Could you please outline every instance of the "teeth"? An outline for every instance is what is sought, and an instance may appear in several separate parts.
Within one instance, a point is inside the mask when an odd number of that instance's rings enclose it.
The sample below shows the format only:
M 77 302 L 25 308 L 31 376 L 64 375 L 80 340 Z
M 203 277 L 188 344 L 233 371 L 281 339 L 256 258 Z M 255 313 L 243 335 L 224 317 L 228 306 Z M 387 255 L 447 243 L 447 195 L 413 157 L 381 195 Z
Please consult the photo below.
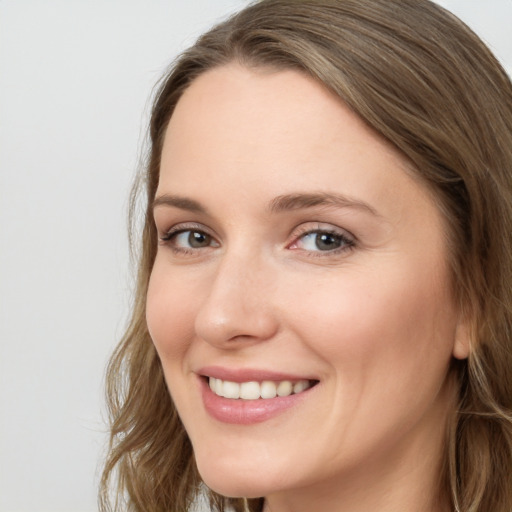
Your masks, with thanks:
M 234 399 L 255 400 L 260 399 L 271 399 L 277 397 L 283 397 L 300 393 L 311 387 L 311 382 L 307 380 L 301 380 L 293 383 L 290 381 L 282 381 L 278 382 L 268 381 L 258 382 L 254 381 L 239 383 L 209 377 L 209 387 L 216 395 L 227 398 Z
M 277 389 L 277 395 L 281 397 L 291 395 L 293 391 L 292 383 L 289 381 L 283 381 L 278 384 Z
M 222 396 L 223 396 L 223 381 L 219 379 L 216 379 L 215 383 L 215 387 L 214 391 L 217 395 Z
M 222 387 L 222 392 L 223 390 L 222 396 L 227 397 L 225 398 L 238 399 L 240 396 L 240 386 L 236 383 L 235 383 L 228 381 L 224 381 Z
M 296 394 L 297 394 L 305 390 L 309 387 L 309 382 L 307 381 L 300 381 L 296 383 L 295 383 L 293 387 L 293 393 Z
M 275 383 L 271 381 L 264 381 L 261 385 L 261 390 L 260 392 L 261 398 L 266 399 L 270 399 L 276 397 L 277 393 L 277 388 Z
M 260 398 L 260 386 L 258 382 L 245 382 L 240 384 L 239 383 L 240 393 L 240 398 L 248 400 L 255 400 Z M 235 383 L 229 383 L 235 386 L 238 385 Z

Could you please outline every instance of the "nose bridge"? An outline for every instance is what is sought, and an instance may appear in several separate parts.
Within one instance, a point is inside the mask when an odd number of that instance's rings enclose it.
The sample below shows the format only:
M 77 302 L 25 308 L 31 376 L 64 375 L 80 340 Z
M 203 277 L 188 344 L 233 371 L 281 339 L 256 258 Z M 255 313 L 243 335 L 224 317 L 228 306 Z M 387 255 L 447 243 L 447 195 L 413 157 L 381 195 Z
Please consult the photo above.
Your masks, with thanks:
M 212 344 L 220 345 L 237 340 L 263 341 L 271 337 L 277 329 L 277 320 L 271 305 L 272 289 L 274 285 L 271 265 L 267 264 L 259 252 L 245 249 L 227 251 L 218 261 L 211 277 L 209 291 L 198 312 L 195 324 L 197 334 L 206 341 Z

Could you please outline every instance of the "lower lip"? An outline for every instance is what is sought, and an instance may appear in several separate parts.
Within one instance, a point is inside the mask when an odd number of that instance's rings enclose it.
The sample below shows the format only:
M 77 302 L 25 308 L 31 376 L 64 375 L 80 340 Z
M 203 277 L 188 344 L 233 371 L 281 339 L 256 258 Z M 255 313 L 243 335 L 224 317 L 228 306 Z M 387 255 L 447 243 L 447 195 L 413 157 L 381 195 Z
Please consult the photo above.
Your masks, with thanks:
M 201 378 L 202 398 L 206 411 L 215 419 L 224 423 L 246 425 L 264 422 L 281 414 L 302 402 L 313 388 L 307 390 L 297 394 L 293 394 L 285 397 L 278 397 L 270 399 L 244 400 L 245 399 L 228 399 L 217 395 L 211 391 L 206 379 Z

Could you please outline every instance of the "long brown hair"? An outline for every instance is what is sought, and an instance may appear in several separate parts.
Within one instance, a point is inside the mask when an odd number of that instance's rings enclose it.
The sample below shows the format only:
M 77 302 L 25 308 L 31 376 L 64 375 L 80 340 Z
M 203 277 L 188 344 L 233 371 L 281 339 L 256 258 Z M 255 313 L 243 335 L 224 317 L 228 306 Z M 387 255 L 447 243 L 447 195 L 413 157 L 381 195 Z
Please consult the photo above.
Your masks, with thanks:
M 147 201 L 132 316 L 125 335 L 111 359 L 107 376 L 107 396 L 111 420 L 111 441 L 100 489 L 101 510 L 122 509 L 137 511 L 186 511 L 200 493 L 207 492 L 212 510 L 262 510 L 262 500 L 227 499 L 207 490 L 198 476 L 191 445 L 168 393 L 157 354 L 148 333 L 145 317 L 145 297 L 158 242 L 150 208 L 158 184 L 160 157 L 165 130 L 177 102 L 190 83 L 206 70 L 235 61 L 245 66 L 300 70 L 318 80 L 411 160 L 412 172 L 428 185 L 447 222 L 449 255 L 459 307 L 472 324 L 471 352 L 468 360 L 453 365 L 460 387 L 460 402 L 447 434 L 443 488 L 452 498 L 452 509 L 463 512 L 511 512 L 512 504 L 512 86 L 509 78 L 480 38 L 454 16 L 428 0 L 265 0 L 255 3 L 209 31 L 178 59 L 164 78 L 155 99 L 150 126 L 151 144 L 139 191 L 144 189 Z M 113 497 L 109 500 L 109 483 L 114 484 Z

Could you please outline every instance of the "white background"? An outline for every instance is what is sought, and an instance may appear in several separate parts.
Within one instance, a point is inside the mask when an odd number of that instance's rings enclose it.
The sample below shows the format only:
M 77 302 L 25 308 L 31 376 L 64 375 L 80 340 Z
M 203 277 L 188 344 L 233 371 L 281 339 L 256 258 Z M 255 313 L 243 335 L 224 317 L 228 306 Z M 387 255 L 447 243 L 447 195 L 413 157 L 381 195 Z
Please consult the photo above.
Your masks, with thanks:
M 146 102 L 156 81 L 172 58 L 210 25 L 247 2 L 243 0 L 0 0 L 0 512 L 91 512 L 96 510 L 96 488 L 105 436 L 102 415 L 102 379 L 108 355 L 122 333 L 131 296 L 125 221 L 128 192 L 138 162 L 149 106 Z M 512 68 L 512 0 L 442 0 L 442 4 L 461 16 L 487 41 L 510 72 Z

